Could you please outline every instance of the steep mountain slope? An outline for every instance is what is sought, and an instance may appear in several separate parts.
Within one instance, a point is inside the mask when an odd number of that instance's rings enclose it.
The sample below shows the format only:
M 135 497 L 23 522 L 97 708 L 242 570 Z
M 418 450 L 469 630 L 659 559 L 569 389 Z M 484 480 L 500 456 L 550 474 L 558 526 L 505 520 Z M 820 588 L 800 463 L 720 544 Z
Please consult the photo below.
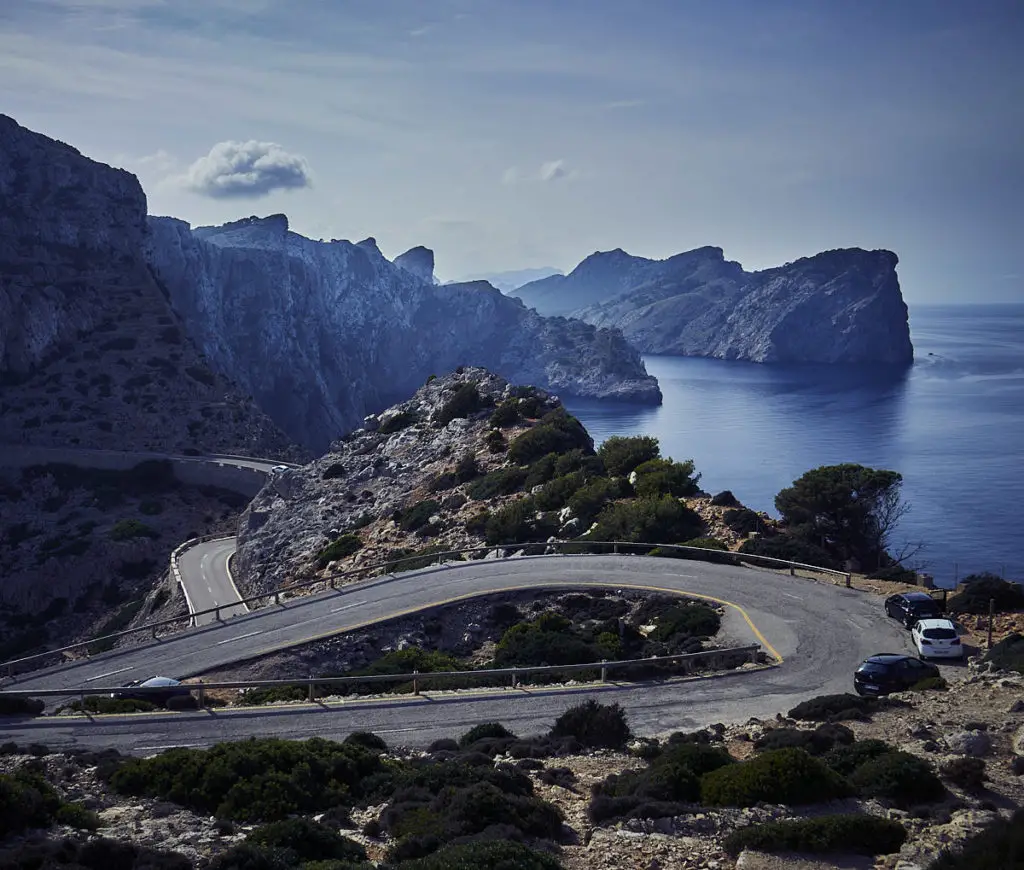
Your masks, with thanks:
M 738 263 L 725 260 L 721 248 L 705 247 L 660 261 L 631 256 L 620 250 L 591 255 L 566 277 L 554 276 L 518 288 L 512 294 L 544 314 L 568 314 L 599 326 L 620 328 L 629 341 L 643 352 L 749 360 L 757 362 L 870 363 L 909 363 L 913 356 L 907 313 L 895 269 L 898 259 L 892 252 L 845 249 L 826 252 L 772 269 L 747 274 Z
M 185 330 L 149 272 L 142 254 L 146 228 L 146 198 L 134 175 L 85 158 L 74 148 L 23 128 L 6 116 L 0 119 L 0 442 L 160 451 L 247 452 L 262 456 L 285 456 L 290 448 L 289 439 L 226 379 L 211 370 L 188 338 Z
M 283 214 L 192 230 L 187 223 L 170 218 L 150 218 L 149 261 L 193 335 L 218 369 L 232 373 L 250 390 L 262 407 L 298 441 L 320 449 L 372 412 L 413 391 L 432 373 L 442 373 L 463 365 L 482 365 L 510 379 L 580 396 L 660 403 L 660 391 L 635 351 L 618 332 L 568 320 L 544 318 L 483 282 L 438 286 L 385 259 L 371 238 L 354 245 L 346 241 L 316 242 L 289 231 Z

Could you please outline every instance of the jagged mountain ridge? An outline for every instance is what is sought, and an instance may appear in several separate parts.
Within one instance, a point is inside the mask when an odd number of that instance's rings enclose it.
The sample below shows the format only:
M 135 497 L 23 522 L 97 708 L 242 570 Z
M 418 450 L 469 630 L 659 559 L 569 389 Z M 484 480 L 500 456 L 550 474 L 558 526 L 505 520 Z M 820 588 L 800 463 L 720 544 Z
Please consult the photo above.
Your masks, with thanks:
M 371 413 L 414 391 L 431 374 L 448 372 L 461 365 L 484 366 L 516 382 L 533 384 L 565 394 L 656 403 L 662 399 L 655 379 L 648 375 L 638 354 L 616 330 L 597 328 L 580 321 L 543 317 L 484 282 L 437 285 L 384 258 L 372 238 L 356 244 L 345 241 L 318 242 L 289 231 L 283 214 L 192 230 L 185 221 L 159 217 L 149 218 L 148 261 L 206 354 L 221 369 L 233 373 L 288 432 L 308 446 L 320 449 Z
M 289 439 L 228 379 L 209 369 L 150 274 L 143 257 L 147 205 L 144 191 L 132 174 L 86 158 L 70 146 L 21 127 L 13 119 L 0 115 L 0 415 L 0 443 L 180 452 L 189 449 L 205 452 L 251 452 L 264 456 L 294 456 Z
M 725 260 L 723 249 L 708 246 L 658 261 L 632 256 L 619 249 L 589 256 L 565 277 L 554 276 L 519 287 L 512 294 L 543 314 L 566 314 L 596 325 L 617 327 L 640 352 L 748 360 L 758 362 L 873 363 L 906 364 L 913 360 L 907 313 L 895 269 L 899 259 L 891 251 L 853 248 L 825 252 L 775 268 L 748 274 L 738 262 Z

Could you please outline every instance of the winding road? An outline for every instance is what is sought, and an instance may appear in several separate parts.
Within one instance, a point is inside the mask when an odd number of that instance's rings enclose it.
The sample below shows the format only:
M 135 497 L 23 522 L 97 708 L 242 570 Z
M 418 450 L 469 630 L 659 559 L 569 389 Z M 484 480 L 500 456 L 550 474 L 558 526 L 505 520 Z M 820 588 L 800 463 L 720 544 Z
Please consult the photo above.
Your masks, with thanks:
M 622 703 L 637 734 L 652 734 L 753 717 L 768 718 L 813 695 L 851 690 L 853 669 L 867 655 L 881 651 L 910 652 L 909 634 L 882 614 L 879 601 L 854 590 L 756 569 L 670 559 L 605 555 L 528 557 L 459 563 L 373 579 L 335 591 L 293 600 L 148 643 L 26 675 L 3 688 L 24 690 L 116 685 L 155 674 L 189 676 L 394 617 L 476 596 L 521 589 L 599 586 L 680 593 L 705 597 L 724 604 L 723 641 L 739 644 L 757 642 L 783 661 L 779 667 L 763 671 L 650 685 L 615 685 L 438 695 L 382 701 L 345 700 L 337 703 L 111 717 L 59 717 L 9 721 L 0 726 L 1 739 L 61 746 L 112 746 L 131 751 L 153 751 L 173 745 L 202 745 L 253 735 L 342 737 L 354 730 L 372 730 L 405 745 L 423 745 L 440 736 L 450 736 L 480 722 L 499 720 L 522 735 L 542 731 L 569 705 L 586 696 Z M 220 564 L 208 544 L 194 555 L 201 572 L 189 571 L 190 590 L 201 576 L 204 558 L 210 571 Z

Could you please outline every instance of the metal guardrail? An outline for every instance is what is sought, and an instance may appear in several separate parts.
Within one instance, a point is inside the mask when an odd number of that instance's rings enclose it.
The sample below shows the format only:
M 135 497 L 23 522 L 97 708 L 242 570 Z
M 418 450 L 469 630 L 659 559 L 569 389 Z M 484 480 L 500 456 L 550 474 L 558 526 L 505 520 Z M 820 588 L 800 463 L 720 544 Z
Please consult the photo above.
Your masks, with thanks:
M 756 664 L 761 647 L 759 643 L 745 646 L 627 660 L 602 660 L 597 662 L 567 665 L 533 666 L 467 671 L 455 671 L 355 676 L 318 677 L 314 675 L 300 679 L 201 682 L 182 685 L 198 693 L 199 706 L 203 705 L 205 692 L 209 690 L 228 689 L 250 689 L 307 686 L 307 700 L 314 701 L 318 687 L 378 683 L 412 683 L 413 694 L 419 694 L 419 681 L 425 680 L 462 679 L 468 678 L 482 680 L 508 678 L 512 689 L 517 688 L 521 677 L 547 673 L 576 673 L 600 670 L 600 682 L 607 682 L 608 671 L 632 666 L 682 663 L 687 674 L 691 672 L 691 665 L 703 660 L 711 660 L 712 665 L 742 657 Z M 40 698 L 78 696 L 83 704 L 87 696 L 107 696 L 125 691 L 127 687 L 77 687 L 69 689 L 17 690 L 1 691 L 0 697 Z M 132 695 L 166 695 L 169 688 L 133 686 L 129 690 Z
M 629 555 L 633 551 L 641 551 L 640 556 L 653 549 L 691 552 L 706 560 L 711 556 L 715 561 L 730 562 L 735 565 L 766 563 L 787 567 L 794 577 L 797 569 L 844 577 L 846 588 L 851 586 L 851 573 L 776 558 L 682 545 L 652 542 L 598 541 L 574 540 L 539 543 L 472 547 L 429 554 L 432 561 L 441 566 L 447 561 L 462 561 L 463 554 L 488 553 L 505 550 L 514 551 L 514 555 L 529 550 L 539 550 L 538 555 L 553 555 L 552 550 L 560 551 L 564 555 L 609 555 L 605 553 L 584 552 L 594 548 L 611 548 L 612 554 Z M 99 642 L 119 639 L 136 633 L 149 632 L 156 640 L 157 629 L 186 621 L 192 625 L 196 616 L 213 613 L 217 621 L 221 620 L 221 611 L 227 608 L 273 599 L 274 604 L 280 604 L 281 598 L 295 591 L 325 584 L 334 590 L 339 580 L 380 572 L 372 576 L 385 576 L 396 573 L 395 568 L 403 563 L 423 561 L 425 555 L 421 554 L 375 563 L 296 583 L 271 592 L 243 598 L 231 604 L 192 612 L 189 617 L 177 617 L 145 624 L 137 627 L 1 663 L 0 667 L 11 678 L 20 666 L 53 656 L 88 648 Z M 219 536 L 204 536 L 212 539 Z

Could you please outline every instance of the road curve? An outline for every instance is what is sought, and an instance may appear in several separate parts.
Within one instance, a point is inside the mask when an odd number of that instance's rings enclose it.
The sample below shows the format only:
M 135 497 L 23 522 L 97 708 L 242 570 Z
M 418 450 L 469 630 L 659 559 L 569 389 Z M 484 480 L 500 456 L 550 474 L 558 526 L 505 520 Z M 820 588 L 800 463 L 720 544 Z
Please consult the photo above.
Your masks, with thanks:
M 225 619 L 249 613 L 248 607 L 240 601 L 241 597 L 231 575 L 229 561 L 238 546 L 235 538 L 224 538 L 200 543 L 186 550 L 176 558 L 190 613 L 220 607 L 220 618 Z M 203 625 L 218 621 L 215 612 L 195 617 L 196 624 Z
M 531 557 L 461 563 L 375 579 L 334 592 L 287 601 L 222 623 L 199 627 L 148 644 L 29 674 L 4 689 L 67 688 L 113 685 L 153 675 L 191 676 L 248 658 L 459 599 L 511 589 L 604 586 L 689 593 L 727 602 L 723 633 L 729 643 L 761 642 L 784 659 L 780 668 L 717 679 L 637 687 L 613 687 L 588 691 L 624 704 L 639 734 L 709 723 L 770 716 L 809 696 L 850 690 L 854 667 L 867 655 L 882 651 L 910 651 L 906 632 L 882 614 L 878 600 L 857 591 L 755 569 L 658 558 L 604 555 Z M 360 727 L 402 735 L 401 743 L 417 744 L 475 723 L 497 719 L 516 725 L 524 734 L 543 729 L 571 701 L 563 691 L 524 690 L 514 694 L 412 701 L 351 702 L 309 709 L 249 710 L 84 719 L 52 718 L 1 726 L 6 739 L 30 739 L 55 745 L 113 745 L 127 749 L 185 744 L 201 745 L 253 734 L 340 736 Z

